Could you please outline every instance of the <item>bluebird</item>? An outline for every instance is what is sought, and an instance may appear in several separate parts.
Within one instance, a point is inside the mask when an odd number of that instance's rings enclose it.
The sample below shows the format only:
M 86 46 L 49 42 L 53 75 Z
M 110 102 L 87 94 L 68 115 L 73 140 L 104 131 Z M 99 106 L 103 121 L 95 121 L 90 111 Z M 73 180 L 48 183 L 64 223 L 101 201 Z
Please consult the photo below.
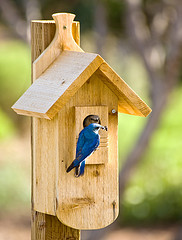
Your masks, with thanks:
M 102 129 L 107 131 L 107 127 L 105 126 L 103 126 L 97 123 L 92 123 L 87 126 L 79 133 L 79 137 L 77 142 L 76 153 L 76 157 L 75 159 L 67 169 L 67 173 L 71 171 L 74 167 L 75 169 L 75 176 L 78 177 L 84 174 L 85 162 L 86 158 L 89 156 L 96 150 L 100 143 L 100 139 L 99 130 Z
M 84 119 L 83 124 L 84 129 L 85 127 L 92 123 L 96 123 L 101 124 L 101 123 L 100 119 L 98 115 L 89 115 Z

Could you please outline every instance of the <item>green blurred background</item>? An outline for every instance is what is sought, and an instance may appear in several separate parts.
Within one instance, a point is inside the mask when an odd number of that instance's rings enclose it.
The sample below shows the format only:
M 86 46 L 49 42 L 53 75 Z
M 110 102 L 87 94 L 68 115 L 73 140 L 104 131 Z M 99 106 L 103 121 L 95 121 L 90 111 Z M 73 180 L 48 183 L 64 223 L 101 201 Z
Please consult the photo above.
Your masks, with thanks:
M 76 18 L 81 24 L 81 47 L 86 51 L 99 53 L 154 111 L 147 119 L 123 114 L 119 114 L 119 158 L 120 170 L 126 162 L 131 160 L 131 152 L 138 158 L 131 165 L 121 193 L 121 211 L 118 222 L 123 226 L 137 226 L 180 223 L 182 219 L 182 176 L 181 172 L 182 164 L 182 98 L 181 73 L 182 39 L 175 37 L 181 30 L 179 23 L 181 19 L 181 13 L 177 10 L 182 8 L 182 3 L 177 1 L 170 3 L 170 1 L 124 1 L 114 0 L 92 1 L 75 0 L 63 1 L 49 0 L 35 1 L 3 0 L 0 7 L 0 136 L 0 216 L 22 216 L 29 219 L 30 207 L 30 121 L 28 117 L 19 116 L 12 111 L 11 106 L 30 85 L 31 65 L 29 23 L 31 19 L 51 19 L 51 15 L 56 12 L 71 12 L 76 14 Z M 135 154 L 137 144 L 142 144 L 141 136 L 147 135 L 146 144 L 142 145 L 143 150 Z M 154 127 L 149 121 L 152 116 L 155 121 Z M 134 34 L 134 29 L 138 29 L 139 33 Z M 160 101 L 165 95 L 165 101 Z M 161 103 L 162 107 L 158 109 Z

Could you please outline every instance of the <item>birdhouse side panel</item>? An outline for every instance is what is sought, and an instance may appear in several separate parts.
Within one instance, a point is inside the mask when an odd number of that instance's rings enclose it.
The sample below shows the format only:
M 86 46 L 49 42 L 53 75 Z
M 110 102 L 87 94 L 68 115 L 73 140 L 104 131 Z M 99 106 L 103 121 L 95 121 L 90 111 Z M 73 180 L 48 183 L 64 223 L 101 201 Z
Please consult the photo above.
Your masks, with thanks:
M 33 202 L 34 210 L 52 215 L 55 215 L 56 195 L 56 172 L 57 166 L 56 166 L 58 155 L 58 117 L 56 116 L 53 120 L 50 120 L 35 118 L 33 120 L 34 127 L 33 130 L 33 181 L 34 179 L 33 186 Z
M 118 97 L 94 74 L 77 92 L 66 105 L 62 108 L 58 114 L 58 122 L 59 134 L 58 138 L 59 144 L 59 157 L 57 167 L 58 174 L 57 179 L 57 206 L 56 213 L 59 220 L 66 225 L 78 229 L 97 229 L 102 228 L 112 223 L 118 215 L 118 209 L 119 205 L 118 200 L 118 176 L 117 147 L 117 134 L 118 116 L 117 112 L 118 104 Z M 75 158 L 76 146 L 76 130 L 75 107 L 87 107 L 85 106 L 91 107 L 106 106 L 108 109 L 108 160 L 103 164 L 92 164 L 86 165 L 84 175 L 77 178 L 74 175 L 74 170 L 68 173 L 66 171 L 67 168 Z

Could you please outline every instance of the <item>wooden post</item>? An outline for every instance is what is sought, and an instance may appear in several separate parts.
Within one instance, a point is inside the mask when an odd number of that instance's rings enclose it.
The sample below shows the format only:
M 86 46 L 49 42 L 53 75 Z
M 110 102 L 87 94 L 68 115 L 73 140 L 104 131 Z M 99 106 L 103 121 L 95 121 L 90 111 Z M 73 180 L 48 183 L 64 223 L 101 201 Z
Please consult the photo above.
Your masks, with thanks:
M 57 217 L 49 215 L 34 211 L 33 192 L 33 186 L 34 182 L 33 169 L 36 167 L 34 162 L 33 155 L 33 148 L 34 150 L 33 141 L 33 131 L 35 124 L 35 119 L 31 121 L 31 133 L 32 139 L 31 143 L 32 151 L 32 164 L 31 168 L 32 176 L 31 182 L 32 186 L 31 191 L 32 211 L 31 228 L 31 239 L 34 240 L 65 240 L 80 240 L 80 231 L 66 226 L 59 221 Z M 31 28 L 31 62 L 33 62 L 45 49 L 49 44 L 52 40 L 54 36 L 56 27 L 54 21 L 32 21 Z M 80 42 L 80 35 L 79 28 L 80 30 L 79 22 L 73 22 L 73 37 L 78 45 Z M 32 81 L 33 83 L 33 77 Z M 33 72 L 32 75 L 33 76 Z

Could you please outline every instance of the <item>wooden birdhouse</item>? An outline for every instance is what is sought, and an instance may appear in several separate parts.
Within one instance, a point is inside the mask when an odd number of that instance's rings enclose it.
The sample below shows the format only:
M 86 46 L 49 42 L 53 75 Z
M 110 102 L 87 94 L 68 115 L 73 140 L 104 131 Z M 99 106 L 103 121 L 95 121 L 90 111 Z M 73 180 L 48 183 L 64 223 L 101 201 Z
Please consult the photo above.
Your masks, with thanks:
M 117 218 L 119 208 L 118 195 L 118 112 L 133 115 L 145 117 L 152 111 L 136 94 L 125 82 L 98 54 L 88 53 L 84 52 L 74 40 L 72 35 L 73 29 L 72 29 L 74 14 L 62 14 L 54 14 L 53 17 L 56 23 L 56 32 L 53 41 L 33 63 L 33 83 L 12 107 L 14 111 L 20 114 L 33 117 L 33 207 L 36 211 L 56 216 L 64 224 L 73 228 L 80 229 L 96 229 L 105 227 L 110 224 Z M 74 172 L 67 173 L 66 170 L 75 157 L 76 145 L 79 133 L 83 127 L 83 119 L 90 114 L 95 114 L 100 116 L 102 125 L 109 127 L 107 132 L 100 130 L 101 140 L 100 147 L 86 160 L 85 174 L 81 177 L 75 179 Z

